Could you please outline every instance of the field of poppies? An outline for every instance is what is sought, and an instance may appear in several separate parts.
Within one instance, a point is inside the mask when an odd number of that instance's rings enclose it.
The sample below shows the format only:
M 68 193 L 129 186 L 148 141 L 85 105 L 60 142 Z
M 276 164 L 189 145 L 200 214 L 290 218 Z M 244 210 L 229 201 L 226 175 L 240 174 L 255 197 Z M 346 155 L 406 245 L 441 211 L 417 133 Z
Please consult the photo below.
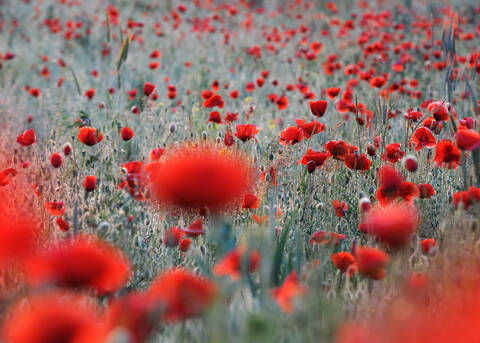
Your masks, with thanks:
M 0 342 L 11 343 L 273 342 L 398 343 L 480 342 L 480 73 L 480 4 L 475 0 L 432 1 L 216 0 L 0 0 Z

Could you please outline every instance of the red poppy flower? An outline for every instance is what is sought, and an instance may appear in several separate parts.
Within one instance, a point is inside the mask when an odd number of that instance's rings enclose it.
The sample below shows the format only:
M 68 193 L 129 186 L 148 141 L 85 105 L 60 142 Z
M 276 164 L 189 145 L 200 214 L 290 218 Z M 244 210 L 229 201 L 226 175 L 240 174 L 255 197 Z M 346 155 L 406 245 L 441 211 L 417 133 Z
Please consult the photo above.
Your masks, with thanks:
M 28 283 L 35 286 L 49 284 L 54 284 L 58 286 L 72 288 L 83 288 L 94 290 L 100 295 L 113 293 L 122 287 L 128 279 L 130 274 L 130 269 L 128 261 L 120 250 L 103 241 L 94 237 L 86 236 L 80 236 L 73 239 L 55 244 L 49 248 L 38 253 L 29 264 L 29 270 L 26 274 Z
M 197 211 L 207 209 L 215 212 L 233 208 L 241 204 L 244 194 L 251 193 L 257 178 L 254 167 L 250 159 L 243 153 L 231 148 L 226 150 L 221 146 L 211 143 L 204 143 L 198 144 L 186 143 L 168 149 L 159 161 L 152 162 L 145 167 L 150 179 L 149 187 L 152 193 L 152 199 L 156 204 L 169 208 L 192 210 Z
M 398 249 L 406 245 L 417 228 L 418 222 L 418 214 L 415 208 L 410 205 L 396 204 L 392 204 L 385 207 L 374 207 L 365 215 L 362 227 L 362 231 L 371 235 L 381 242 L 392 248 Z
M 241 276 L 243 266 L 246 266 L 248 272 L 252 273 L 256 271 L 260 261 L 260 253 L 257 251 L 251 251 L 248 255 L 245 247 L 239 246 L 225 255 L 219 262 L 217 262 L 213 268 L 213 274 L 219 276 L 228 276 L 234 280 L 238 280 Z
M 432 238 L 429 238 L 422 240 L 420 243 L 422 247 L 423 252 L 427 254 L 429 254 L 433 248 L 437 246 L 436 240 Z
M 293 312 L 293 301 L 294 299 L 307 293 L 307 288 L 299 282 L 296 271 L 292 271 L 285 279 L 283 284 L 279 287 L 275 288 L 271 290 L 272 298 L 276 301 L 279 306 L 284 312 L 289 313 Z
M 236 127 L 236 131 L 235 136 L 241 140 L 243 142 L 247 141 L 253 138 L 260 130 L 258 127 L 252 124 L 244 124 L 246 125 L 241 124 L 237 124 Z
M 95 93 L 95 89 L 91 89 L 87 90 L 84 94 L 86 98 L 87 96 L 87 98 L 89 101 L 94 97 Z
M 63 219 L 64 218 L 59 217 L 56 219 L 56 223 L 60 230 L 65 232 L 69 230 L 69 226 L 68 222 Z
M 145 96 L 149 96 L 154 92 L 156 87 L 155 85 L 145 81 L 143 91 Z
M 64 294 L 66 293 L 55 292 L 46 294 L 37 295 L 19 303 L 11 308 L 6 322 L 2 331 L 2 336 L 5 341 L 12 342 L 36 343 L 59 342 L 85 342 L 85 336 L 95 330 L 100 319 L 99 312 L 92 304 L 91 299 L 85 296 Z
M 192 223 L 186 228 L 182 228 L 181 230 L 189 236 L 192 237 L 197 237 L 203 234 L 204 233 L 202 220 L 203 219 L 199 218 L 197 220 Z
M 320 100 L 316 101 L 310 101 L 309 103 L 312 114 L 318 117 L 322 117 L 326 111 L 328 103 L 327 101 L 323 100 Z
M 179 250 L 183 252 L 187 252 L 191 244 L 191 240 L 187 238 L 185 238 L 181 240 L 179 246 Z
M 388 161 L 392 163 L 396 163 L 399 160 L 405 156 L 405 152 L 400 150 L 400 144 L 398 143 L 391 143 L 393 144 L 386 145 L 385 150 L 386 148 L 386 157 Z M 381 156 L 384 158 L 385 160 L 385 156 Z
M 79 128 L 79 133 L 77 137 L 82 143 L 88 146 L 92 146 L 98 143 L 103 140 L 103 135 L 99 132 L 97 132 L 97 129 L 92 127 L 83 127 Z
M 340 218 L 343 217 L 348 209 L 348 208 L 344 201 L 334 200 L 333 199 L 332 206 L 334 209 L 335 215 Z
M 35 133 L 33 129 L 29 129 L 25 131 L 22 134 L 17 137 L 17 143 L 18 143 L 23 146 L 28 146 L 33 144 L 36 142 L 36 138 Z
M 331 255 L 331 259 L 336 268 L 340 270 L 344 273 L 349 277 L 350 277 L 355 273 L 358 271 L 356 261 L 353 255 L 348 252 L 340 252 Z
M 283 110 L 287 108 L 289 103 L 288 104 L 288 99 L 285 95 L 281 95 L 283 96 L 277 98 L 275 102 L 276 105 L 279 110 Z
M 97 328 L 86 333 L 84 342 L 98 343 L 107 342 L 113 337 L 117 337 L 118 332 L 120 336 L 124 335 L 128 336 L 131 342 L 141 343 L 146 341 L 153 330 L 157 319 L 151 315 L 158 310 L 145 293 L 136 292 L 132 292 L 120 298 L 111 299 L 105 312 Z
M 370 169 L 371 163 L 371 161 L 367 158 L 365 154 L 362 154 L 353 153 L 346 155 L 344 158 L 344 163 L 349 169 L 356 170 L 366 171 Z
M 453 201 L 455 208 L 457 208 L 461 201 L 465 210 L 469 209 L 472 205 L 477 203 L 480 202 L 480 188 L 475 187 L 471 185 L 468 190 L 454 193 L 453 196 Z
M 50 202 L 46 201 L 45 203 L 45 207 L 48 212 L 53 216 L 62 216 L 64 213 L 65 212 L 64 203 L 60 201 L 61 202 Z
M 60 168 L 62 165 L 62 158 L 60 154 L 58 153 L 53 153 L 50 158 L 50 162 L 53 167 L 56 168 Z
M 480 147 L 480 135 L 477 131 L 469 129 L 463 129 L 465 128 L 461 129 L 457 130 L 456 138 L 456 142 L 459 149 L 468 151 L 472 151 Z
M 258 208 L 260 204 L 260 200 L 256 195 L 248 193 L 244 195 L 243 203 L 242 208 L 249 209 L 256 209 Z
M 427 110 L 433 113 L 433 115 L 436 121 L 447 121 L 449 118 L 449 111 L 448 106 L 445 102 L 441 101 L 435 101 L 437 102 L 432 102 L 427 106 Z
M 324 124 L 319 122 L 320 121 L 314 121 L 307 123 L 303 120 L 298 118 L 294 121 L 296 121 L 296 125 L 301 129 L 304 137 L 308 139 L 309 138 L 313 135 L 324 131 L 325 130 L 325 126 Z
M 406 170 L 407 170 L 410 172 L 415 172 L 418 168 L 418 163 L 416 157 L 412 155 L 407 155 L 402 161 L 402 163 Z
M 331 87 L 333 88 L 328 88 L 326 91 L 327 95 L 331 100 L 335 98 L 339 93 L 340 92 L 340 88 L 338 87 Z
M 334 232 L 328 232 L 321 230 L 322 231 L 317 231 L 313 233 L 309 241 L 310 246 L 311 245 L 316 244 L 321 245 L 325 245 L 323 244 L 338 246 L 341 240 L 342 242 L 346 237 L 345 235 L 336 233 Z
M 96 189 L 97 184 L 97 180 L 96 176 L 92 175 L 87 175 L 84 179 L 83 185 L 86 192 L 91 192 Z
M 122 140 L 127 141 L 131 140 L 134 136 L 134 132 L 128 127 L 123 127 L 121 131 L 121 136 Z
M 232 134 L 231 133 L 230 129 L 227 129 L 226 133 L 225 131 L 224 142 L 225 146 L 232 146 L 234 143 L 234 139 Z
M 431 131 L 426 127 L 419 127 L 413 134 L 410 140 L 409 144 L 415 146 L 415 151 L 418 151 L 425 147 L 427 148 L 431 148 L 435 147 L 436 143 L 436 140 Z
M 0 212 L 0 269 L 6 266 L 16 266 L 15 262 L 22 262 L 33 253 L 42 232 L 40 221 L 33 213 L 34 209 L 25 204 L 21 209 L 13 205 L 15 201 L 20 199 L 26 201 L 19 197 L 20 193 L 25 196 L 24 192 L 19 192 L 18 188 L 14 188 L 1 193 L 3 197 L 8 197 L 9 201 L 3 203 Z
M 224 119 L 227 123 L 231 123 L 238 120 L 238 113 L 233 113 L 227 112 L 227 113 L 224 118 Z
M 294 126 L 290 126 L 283 130 L 280 134 L 279 143 L 283 145 L 294 145 L 302 141 L 303 139 L 303 135 L 302 130 Z
M 163 244 L 169 247 L 176 247 L 179 243 L 184 234 L 183 230 L 177 227 L 172 227 L 170 228 L 165 230 L 163 240 Z
M 220 113 L 216 111 L 211 111 L 213 112 L 210 112 L 208 121 L 206 122 L 211 122 L 219 124 L 222 124 L 222 122 L 221 118 Z
M 386 79 L 382 77 L 378 76 L 377 76 L 370 79 L 370 83 L 371 87 L 376 88 L 380 88 L 384 86 L 386 82 Z
M 372 278 L 376 280 L 380 280 L 384 278 L 386 274 L 385 267 L 389 262 L 389 255 L 382 250 L 377 248 L 356 246 L 354 250 L 354 256 L 357 262 L 358 269 L 360 273 L 368 277 Z
M 185 269 L 174 269 L 164 272 L 155 278 L 147 292 L 147 296 L 149 300 L 158 310 L 161 319 L 168 322 L 175 322 L 197 316 L 203 312 L 212 304 L 217 293 L 217 287 L 213 282 L 203 277 L 196 275 Z
M 214 94 L 212 95 L 204 101 L 203 106 L 206 108 L 211 108 L 216 107 L 223 108 L 224 106 L 224 102 L 221 96 L 217 94 Z
M 420 195 L 419 191 L 417 187 L 414 183 L 410 182 L 405 182 L 405 181 L 400 184 L 400 186 L 398 190 L 398 196 L 402 198 L 404 201 L 408 202 L 412 202 L 414 198 L 419 196 Z
M 380 183 L 380 187 L 383 189 L 385 194 L 396 194 L 400 186 L 403 181 L 403 177 L 394 167 L 388 166 L 381 166 L 378 172 L 378 178 Z
M 455 144 L 449 140 L 443 140 L 439 141 L 436 146 L 434 161 L 435 161 L 437 166 L 446 166 L 450 169 L 456 169 L 456 168 L 460 162 L 460 156 L 461 152 Z
M 343 160 L 345 156 L 349 153 L 348 145 L 343 141 L 339 140 L 341 141 L 330 141 L 326 143 L 324 147 L 326 151 L 327 151 L 331 154 L 333 158 L 340 160 Z
M 308 149 L 304 156 L 302 158 L 301 162 L 304 166 L 308 164 L 308 162 L 312 161 L 314 162 L 316 167 L 320 167 L 324 164 L 325 160 L 331 155 L 329 153 L 320 151 L 313 151 L 312 149 Z
M 421 184 L 417 185 L 417 187 L 419 191 L 419 197 L 423 199 L 432 197 L 435 193 L 435 191 L 432 185 L 427 183 L 425 184 Z
M 154 148 L 150 153 L 150 159 L 153 161 L 159 160 L 161 156 L 162 156 L 165 151 L 164 149 L 160 148 Z

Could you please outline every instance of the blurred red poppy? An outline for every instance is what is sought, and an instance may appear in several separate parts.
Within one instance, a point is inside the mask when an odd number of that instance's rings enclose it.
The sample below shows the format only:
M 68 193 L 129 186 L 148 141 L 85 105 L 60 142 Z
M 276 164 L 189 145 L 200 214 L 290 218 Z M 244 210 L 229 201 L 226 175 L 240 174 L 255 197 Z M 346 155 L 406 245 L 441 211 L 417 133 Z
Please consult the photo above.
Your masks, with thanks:
M 271 290 L 272 298 L 276 301 L 279 306 L 284 312 L 289 313 L 293 312 L 293 303 L 294 299 L 299 297 L 307 293 L 307 288 L 299 282 L 296 271 L 292 271 L 285 279 L 283 283 L 280 287 L 275 288 Z
M 372 247 L 366 247 L 356 246 L 353 254 L 357 262 L 358 269 L 360 273 L 368 277 L 372 278 L 376 280 L 380 280 L 384 278 L 386 274 L 385 268 L 389 261 L 389 255 L 382 250 Z
M 247 254 L 247 249 L 243 246 L 239 246 L 228 253 L 218 262 L 214 265 L 213 270 L 213 274 L 219 276 L 228 276 L 234 280 L 238 280 L 241 276 L 242 271 L 242 267 L 245 266 L 250 273 L 255 272 L 259 264 L 260 260 L 260 255 L 258 251 L 252 251 Z
M 72 288 L 83 288 L 96 291 L 98 295 L 110 294 L 121 288 L 129 278 L 130 272 L 129 262 L 120 250 L 113 246 L 92 236 L 77 236 L 79 237 L 54 244 L 48 249 L 41 251 L 30 260 L 26 277 L 29 284 L 33 286 L 52 284 L 63 287 Z
M 217 287 L 213 282 L 203 277 L 196 275 L 185 269 L 172 269 L 164 272 L 157 276 L 148 290 L 147 295 L 150 303 L 158 309 L 153 313 L 158 313 L 160 318 L 164 321 L 171 322 L 176 322 L 200 315 L 203 312 L 213 303 L 217 293 Z

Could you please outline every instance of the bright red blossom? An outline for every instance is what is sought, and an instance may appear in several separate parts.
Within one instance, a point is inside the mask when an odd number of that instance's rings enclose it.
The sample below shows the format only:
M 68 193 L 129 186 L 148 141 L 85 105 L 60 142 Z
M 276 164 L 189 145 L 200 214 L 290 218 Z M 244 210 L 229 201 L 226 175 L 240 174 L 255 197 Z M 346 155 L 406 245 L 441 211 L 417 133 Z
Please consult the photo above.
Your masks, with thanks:
M 279 306 L 284 312 L 289 313 L 293 312 L 293 300 L 307 293 L 307 288 L 299 282 L 296 272 L 297 271 L 293 271 L 286 277 L 284 283 L 279 287 L 271 290 L 272 298 L 276 301 Z
M 436 162 L 437 167 L 442 166 L 446 166 L 450 169 L 456 169 L 456 168 L 460 162 L 460 155 L 461 153 L 457 146 L 452 142 L 444 139 L 438 142 L 436 146 L 435 153 L 434 161 Z
M 85 236 L 78 236 L 80 237 L 55 244 L 48 249 L 38 253 L 29 264 L 29 271 L 26 276 L 30 285 L 37 285 L 54 284 L 62 287 L 75 288 L 84 288 L 94 290 L 100 295 L 113 293 L 125 284 L 129 277 L 130 273 L 129 263 L 121 251 L 107 243 L 93 237 Z
M 99 132 L 97 132 L 97 129 L 92 127 L 83 127 L 79 128 L 79 133 L 77 137 L 82 143 L 88 146 L 92 146 L 98 143 L 103 140 L 103 135 Z
M 198 276 L 187 270 L 183 269 L 173 269 L 164 272 L 155 278 L 147 292 L 147 296 L 151 304 L 158 309 L 159 317 L 164 321 L 171 322 L 175 322 L 197 316 L 199 315 L 211 305 L 215 298 L 217 293 L 217 287 L 211 280 Z
M 159 161 L 152 162 L 145 167 L 150 180 L 149 184 L 152 194 L 152 200 L 157 204 L 163 207 L 188 210 L 203 210 L 220 211 L 240 205 L 245 194 L 252 192 L 257 177 L 254 167 L 250 159 L 240 152 L 231 148 L 226 150 L 221 146 L 212 143 L 198 144 L 187 143 L 182 145 L 175 146 L 168 149 Z

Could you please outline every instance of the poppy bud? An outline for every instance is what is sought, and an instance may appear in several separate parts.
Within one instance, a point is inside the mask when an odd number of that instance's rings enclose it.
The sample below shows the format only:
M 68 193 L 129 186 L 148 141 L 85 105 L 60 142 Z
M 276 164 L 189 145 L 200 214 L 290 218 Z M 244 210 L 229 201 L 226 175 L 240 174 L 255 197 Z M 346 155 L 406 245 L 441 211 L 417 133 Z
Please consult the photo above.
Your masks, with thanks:
M 121 137 L 124 141 L 128 141 L 134 137 L 134 132 L 128 127 L 123 127 L 121 131 Z
M 407 155 L 403 161 L 405 169 L 406 169 L 411 172 L 415 172 L 417 170 L 418 166 L 416 157 L 412 155 Z
M 97 178 L 93 175 L 89 175 L 85 177 L 83 184 L 84 187 L 87 192 L 90 192 L 96 189 Z
M 70 144 L 68 143 L 66 143 L 63 148 L 64 156 L 66 156 L 70 155 L 70 154 L 72 150 L 72 148 Z
M 171 123 L 169 129 L 171 133 L 174 133 L 176 128 L 175 124 L 173 123 Z
M 307 170 L 309 173 L 313 173 L 314 172 L 316 168 L 316 164 L 315 161 L 311 160 L 307 162 Z
M 62 159 L 61 155 L 57 153 L 53 153 L 50 158 L 51 165 L 55 168 L 58 168 L 62 166 Z
M 207 139 L 207 133 L 204 131 L 202 131 L 202 139 L 205 140 Z

